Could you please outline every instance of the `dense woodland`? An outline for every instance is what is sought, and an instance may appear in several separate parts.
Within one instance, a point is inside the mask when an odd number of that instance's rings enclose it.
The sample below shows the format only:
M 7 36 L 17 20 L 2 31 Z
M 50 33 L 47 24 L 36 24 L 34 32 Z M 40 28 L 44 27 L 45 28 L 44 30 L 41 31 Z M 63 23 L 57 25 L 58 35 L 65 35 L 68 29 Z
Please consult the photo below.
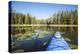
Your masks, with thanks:
M 51 16 L 45 19 L 37 19 L 36 16 L 33 16 L 29 13 L 25 14 L 27 15 L 20 13 L 15 12 L 17 11 L 13 11 L 9 14 L 11 14 L 11 24 L 30 24 L 28 25 L 33 24 L 48 24 L 46 25 L 53 24 L 66 24 L 71 25 L 76 24 L 77 26 L 78 22 L 78 15 L 77 17 L 78 13 L 77 10 L 73 10 L 69 11 L 65 10 L 67 11 L 60 11 L 56 13 L 55 13 Z

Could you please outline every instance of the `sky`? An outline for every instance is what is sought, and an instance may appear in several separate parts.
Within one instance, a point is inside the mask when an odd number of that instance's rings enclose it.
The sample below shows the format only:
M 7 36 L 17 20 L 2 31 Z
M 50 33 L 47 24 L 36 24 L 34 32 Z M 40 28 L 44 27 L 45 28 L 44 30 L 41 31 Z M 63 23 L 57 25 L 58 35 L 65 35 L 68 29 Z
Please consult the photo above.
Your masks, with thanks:
M 50 3 L 40 3 L 26 2 L 22 2 L 16 1 L 12 1 L 12 6 L 11 6 L 13 11 L 14 10 L 17 12 L 25 14 L 29 13 L 30 14 L 33 16 L 34 16 L 39 19 L 43 19 L 48 18 L 48 17 L 53 15 L 55 13 L 59 11 L 60 11 L 64 10 L 62 11 L 69 10 L 73 10 L 78 9 L 77 5 L 70 5 L 60 4 L 56 4 L 52 3 L 54 4 Z

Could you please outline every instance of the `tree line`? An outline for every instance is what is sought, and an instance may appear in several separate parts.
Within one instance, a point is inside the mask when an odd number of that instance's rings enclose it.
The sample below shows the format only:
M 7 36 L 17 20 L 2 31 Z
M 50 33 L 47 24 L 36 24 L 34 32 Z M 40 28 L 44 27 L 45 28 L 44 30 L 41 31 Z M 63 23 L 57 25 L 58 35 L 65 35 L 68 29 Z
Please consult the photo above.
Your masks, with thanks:
M 65 24 L 69 25 L 78 24 L 78 11 L 76 10 L 68 10 L 70 11 L 67 10 L 65 11 L 60 11 L 56 13 L 55 13 L 51 16 L 45 19 L 38 19 L 34 16 L 33 16 L 29 13 L 27 13 L 27 15 L 20 13 L 18 13 L 15 11 L 10 12 L 11 16 L 11 24 L 48 24 L 46 25 L 53 24 Z

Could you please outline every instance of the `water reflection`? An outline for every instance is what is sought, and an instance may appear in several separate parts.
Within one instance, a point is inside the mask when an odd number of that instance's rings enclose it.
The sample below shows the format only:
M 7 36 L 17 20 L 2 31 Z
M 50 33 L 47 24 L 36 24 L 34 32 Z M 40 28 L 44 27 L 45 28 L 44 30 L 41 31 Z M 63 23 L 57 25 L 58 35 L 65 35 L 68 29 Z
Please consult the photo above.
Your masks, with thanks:
M 11 27 L 11 34 L 16 36 L 18 34 L 26 34 L 27 36 L 25 37 L 30 38 L 31 38 L 32 33 L 34 33 L 36 29 L 37 30 L 47 31 L 53 34 L 53 36 L 56 31 L 62 32 L 61 33 L 63 37 L 64 37 L 67 42 L 69 42 L 71 47 L 74 48 L 79 48 L 77 47 L 78 43 L 78 27 L 60 27 L 46 26 L 29 26 L 25 27 Z

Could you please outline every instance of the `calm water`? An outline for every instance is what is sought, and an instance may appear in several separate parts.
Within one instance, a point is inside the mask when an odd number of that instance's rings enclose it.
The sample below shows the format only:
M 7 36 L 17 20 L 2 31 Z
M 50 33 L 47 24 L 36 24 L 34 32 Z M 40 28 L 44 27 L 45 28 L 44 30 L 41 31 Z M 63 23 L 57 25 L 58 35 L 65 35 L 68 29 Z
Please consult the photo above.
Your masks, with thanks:
M 21 33 L 22 34 L 28 34 L 26 35 L 34 33 L 36 29 L 37 30 L 48 31 L 48 32 L 53 33 L 53 36 L 56 31 L 62 32 L 61 33 L 61 34 L 65 39 L 66 40 L 70 43 L 72 48 L 77 48 L 78 42 L 78 27 L 59 27 L 47 26 L 48 27 L 44 26 L 29 26 L 25 27 L 12 27 L 11 29 L 11 33 L 12 35 L 16 35 Z

